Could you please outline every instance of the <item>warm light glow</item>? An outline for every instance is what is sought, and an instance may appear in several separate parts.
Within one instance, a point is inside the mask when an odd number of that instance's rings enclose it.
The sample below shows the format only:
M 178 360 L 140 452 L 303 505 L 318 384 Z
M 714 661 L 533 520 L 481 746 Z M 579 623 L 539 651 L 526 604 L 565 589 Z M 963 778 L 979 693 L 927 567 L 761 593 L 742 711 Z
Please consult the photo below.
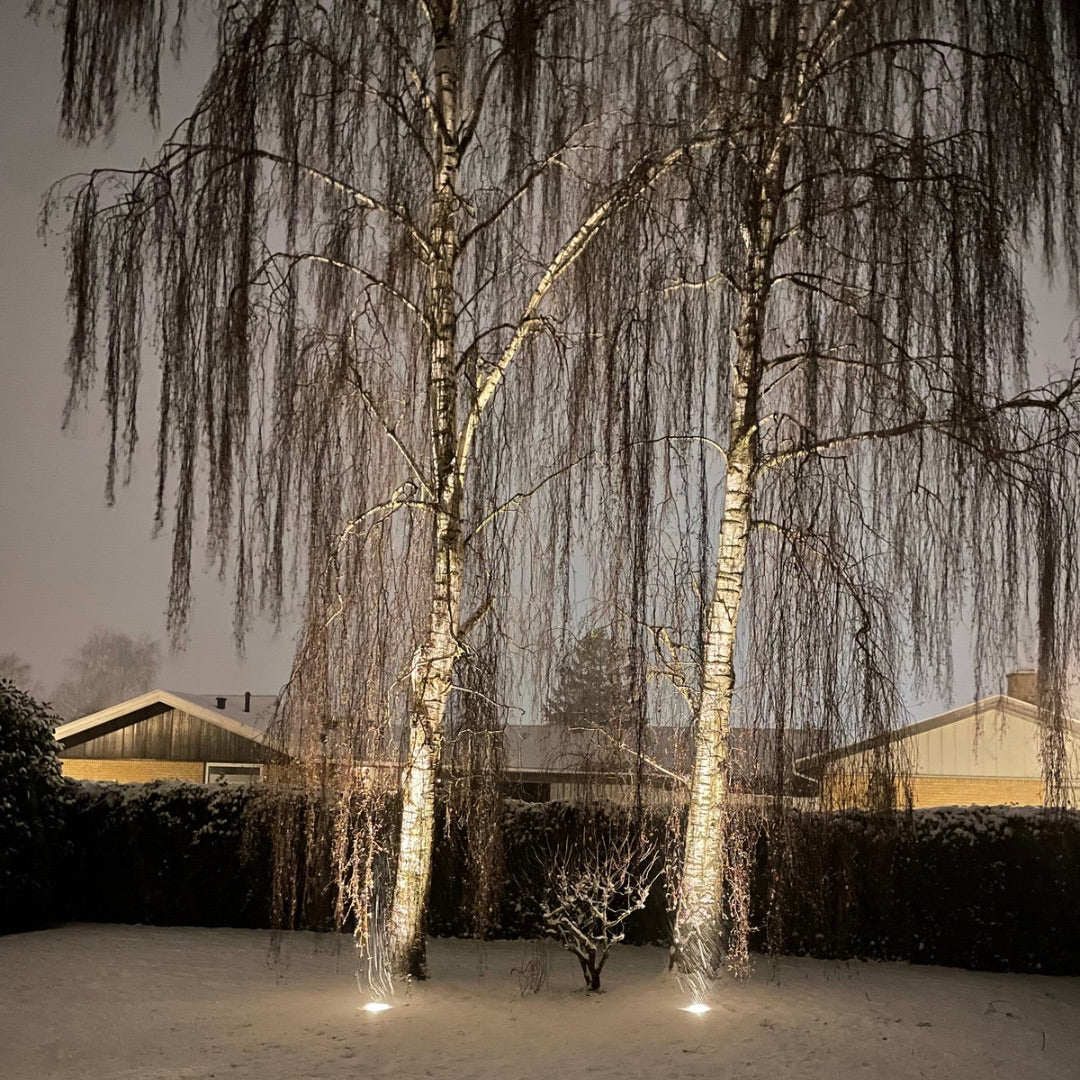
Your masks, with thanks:
M 699 1002 L 687 1006 L 682 1010 L 694 1014 L 702 1014 L 710 1011 L 710 1006 L 704 1003 Z
M 382 1012 L 390 1009 L 392 1006 L 388 1003 L 376 1001 L 372 1001 L 363 1007 L 363 1010 L 368 1012 L 375 1013 Z

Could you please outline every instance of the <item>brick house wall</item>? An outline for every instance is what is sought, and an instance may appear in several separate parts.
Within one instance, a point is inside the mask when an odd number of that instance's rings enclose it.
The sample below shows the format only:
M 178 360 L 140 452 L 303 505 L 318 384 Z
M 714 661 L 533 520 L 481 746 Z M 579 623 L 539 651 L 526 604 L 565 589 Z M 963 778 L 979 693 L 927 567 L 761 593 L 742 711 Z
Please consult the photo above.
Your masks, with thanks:
M 162 779 L 185 780 L 202 784 L 205 774 L 205 763 L 198 761 L 176 761 L 132 758 L 128 759 L 70 759 L 61 759 L 61 768 L 64 776 L 74 779 L 128 783 L 138 783 Z

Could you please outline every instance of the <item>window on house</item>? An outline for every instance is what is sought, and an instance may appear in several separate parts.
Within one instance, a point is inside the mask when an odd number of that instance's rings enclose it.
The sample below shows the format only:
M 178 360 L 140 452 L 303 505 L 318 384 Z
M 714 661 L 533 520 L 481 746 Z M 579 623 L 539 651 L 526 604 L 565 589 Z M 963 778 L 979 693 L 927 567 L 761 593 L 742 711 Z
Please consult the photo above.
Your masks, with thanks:
M 549 801 L 551 797 L 551 783 L 531 781 L 509 780 L 504 783 L 504 794 L 509 798 L 533 802 L 542 802 Z
M 222 784 L 246 786 L 258 780 L 261 776 L 262 767 L 257 764 L 223 763 L 207 763 L 205 770 L 205 783 L 210 784 Z

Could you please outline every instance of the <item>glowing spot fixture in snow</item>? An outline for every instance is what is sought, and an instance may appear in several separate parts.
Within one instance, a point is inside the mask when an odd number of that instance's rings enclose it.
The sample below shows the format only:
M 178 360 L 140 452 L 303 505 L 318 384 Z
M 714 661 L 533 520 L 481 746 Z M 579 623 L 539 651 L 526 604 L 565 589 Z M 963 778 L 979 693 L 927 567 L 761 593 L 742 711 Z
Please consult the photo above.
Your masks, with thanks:
M 710 1011 L 710 1006 L 701 1002 L 697 1002 L 684 1007 L 683 1010 L 693 1014 L 702 1014 Z
M 385 1002 L 373 1001 L 363 1006 L 363 1010 L 372 1013 L 377 1013 L 389 1010 L 392 1006 Z

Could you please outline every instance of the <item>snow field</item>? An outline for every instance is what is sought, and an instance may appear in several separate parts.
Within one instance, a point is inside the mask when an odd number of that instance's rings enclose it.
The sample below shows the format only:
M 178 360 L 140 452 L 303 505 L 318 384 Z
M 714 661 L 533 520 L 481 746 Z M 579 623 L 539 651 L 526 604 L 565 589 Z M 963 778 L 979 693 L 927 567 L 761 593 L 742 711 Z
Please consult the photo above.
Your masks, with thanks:
M 587 995 L 575 960 L 552 944 L 546 950 L 547 981 L 538 993 L 530 994 L 523 969 L 539 955 L 532 943 L 433 939 L 428 947 L 432 979 L 406 988 L 388 1013 L 365 1013 L 349 937 L 295 933 L 285 935 L 276 959 L 265 931 L 102 925 L 73 925 L 0 938 L 0 1076 L 5 1080 L 291 1080 L 383 1077 L 524 1080 L 571 1077 L 595 1080 L 655 1080 L 660 1077 L 834 1080 L 838 1077 L 1060 1080 L 1080 1079 L 1080 978 L 994 974 L 895 964 L 757 958 L 755 975 L 746 982 L 723 981 L 714 988 L 711 1012 L 696 1017 L 681 1010 L 687 1003 L 661 949 L 617 946 L 604 973 L 605 993 Z

